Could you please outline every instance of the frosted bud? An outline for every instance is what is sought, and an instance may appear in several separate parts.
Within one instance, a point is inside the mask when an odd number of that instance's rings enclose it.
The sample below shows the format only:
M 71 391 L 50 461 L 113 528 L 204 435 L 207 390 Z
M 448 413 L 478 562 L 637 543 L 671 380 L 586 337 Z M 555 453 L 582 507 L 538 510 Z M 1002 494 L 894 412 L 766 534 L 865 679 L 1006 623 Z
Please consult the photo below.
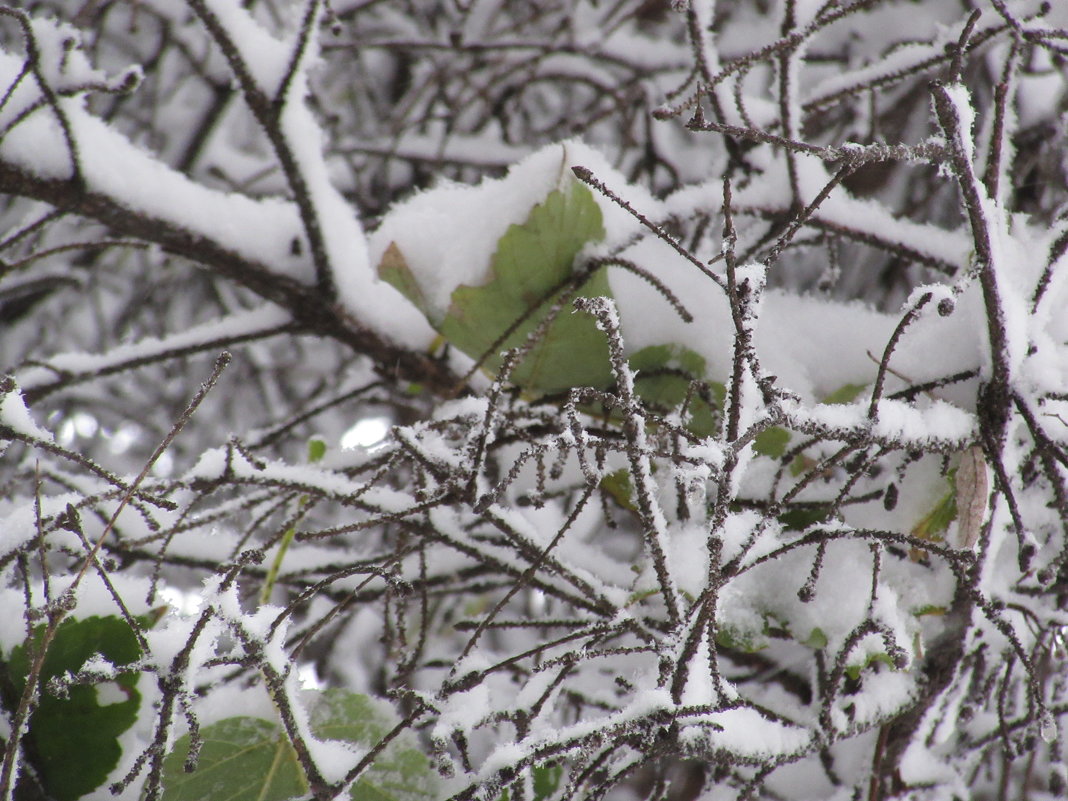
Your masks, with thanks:
M 1058 735 L 1058 729 L 1056 721 L 1052 714 L 1048 710 L 1043 713 L 1039 727 L 1039 735 L 1045 743 L 1050 744 L 1056 740 Z

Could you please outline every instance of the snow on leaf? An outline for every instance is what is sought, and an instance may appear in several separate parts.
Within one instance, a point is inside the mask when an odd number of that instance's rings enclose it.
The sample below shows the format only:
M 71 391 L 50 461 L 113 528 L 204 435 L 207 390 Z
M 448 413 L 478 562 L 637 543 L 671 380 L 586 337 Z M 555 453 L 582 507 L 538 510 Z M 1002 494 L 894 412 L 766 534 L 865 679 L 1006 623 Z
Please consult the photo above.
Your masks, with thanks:
M 100 787 L 119 761 L 121 750 L 118 737 L 136 722 L 141 699 L 136 687 L 138 674 L 133 672 L 119 673 L 112 681 L 68 686 L 63 697 L 48 689 L 50 679 L 76 674 L 100 655 L 112 665 L 122 666 L 135 662 L 140 656 L 140 648 L 128 622 L 116 616 L 95 616 L 77 620 L 69 619 L 60 624 L 47 651 L 40 676 L 41 688 L 40 700 L 30 719 L 26 739 L 28 758 L 43 788 L 57 801 L 73 801 Z M 13 713 L 22 695 L 33 658 L 32 653 L 42 642 L 46 627 L 42 624 L 34 630 L 33 645 L 26 643 L 15 647 L 5 665 L 0 660 L 0 673 L 6 673 L 12 691 L 3 695 L 4 706 Z M 118 702 L 97 692 L 99 684 L 106 684 L 123 696 Z
M 225 798 L 234 801 L 281 801 L 308 793 L 308 786 L 295 752 L 278 723 L 256 717 L 231 717 L 202 728 L 204 743 L 195 772 L 188 773 L 183 769 L 191 738 L 181 737 L 163 762 L 163 801 L 188 801 Z M 367 696 L 334 688 L 315 695 L 308 709 L 312 731 L 317 738 L 354 746 L 354 754 L 376 746 L 396 724 L 395 716 Z M 418 749 L 412 739 L 402 736 L 392 741 L 348 792 L 353 801 L 424 801 L 434 797 L 436 779 L 424 754 Z
M 32 439 L 38 439 L 46 441 L 52 441 L 52 434 L 38 426 L 24 400 L 19 388 L 13 380 L 9 379 L 0 383 L 0 427 L 5 427 L 14 433 Z
M 522 345 L 559 300 L 563 305 L 540 340 L 518 364 L 510 377 L 512 382 L 534 395 L 558 392 L 576 386 L 608 386 L 612 380 L 606 339 L 589 316 L 572 314 L 569 302 L 561 296 L 570 289 L 576 257 L 586 245 L 605 237 L 601 211 L 590 190 L 571 179 L 565 188 L 551 191 L 544 201 L 534 206 L 524 224 L 512 224 L 498 242 L 484 283 L 476 286 L 462 285 L 453 289 L 450 305 L 443 318 L 432 322 L 451 344 L 481 363 L 493 375 L 502 365 L 501 351 Z M 378 273 L 427 314 L 429 306 L 395 242 L 385 251 Z M 597 271 L 584 281 L 575 296 L 594 297 L 611 295 L 604 271 Z

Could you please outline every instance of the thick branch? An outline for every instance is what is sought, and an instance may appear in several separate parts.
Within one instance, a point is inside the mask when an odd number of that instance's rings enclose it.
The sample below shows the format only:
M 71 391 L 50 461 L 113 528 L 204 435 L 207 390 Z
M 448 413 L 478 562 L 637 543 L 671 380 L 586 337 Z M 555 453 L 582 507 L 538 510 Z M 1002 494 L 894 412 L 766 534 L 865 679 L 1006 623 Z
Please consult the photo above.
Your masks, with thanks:
M 302 330 L 335 340 L 373 359 L 390 377 L 416 381 L 436 391 L 447 392 L 455 386 L 456 379 L 444 365 L 426 355 L 397 346 L 360 324 L 338 305 L 329 303 L 316 287 L 303 284 L 292 277 L 280 274 L 208 237 L 188 230 L 172 221 L 124 206 L 114 198 L 98 192 L 82 190 L 70 180 L 39 177 L 0 161 L 0 193 L 28 197 L 95 220 L 109 227 L 117 234 L 157 244 L 167 252 L 209 268 L 215 273 L 287 309 Z

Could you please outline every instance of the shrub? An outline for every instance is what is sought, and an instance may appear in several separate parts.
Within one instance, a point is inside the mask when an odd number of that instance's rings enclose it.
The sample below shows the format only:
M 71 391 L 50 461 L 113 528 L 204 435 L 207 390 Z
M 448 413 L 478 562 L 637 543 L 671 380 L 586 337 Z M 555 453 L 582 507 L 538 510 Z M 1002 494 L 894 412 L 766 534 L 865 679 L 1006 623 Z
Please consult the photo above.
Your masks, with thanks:
M 3 798 L 566 799 L 1059 798 L 1067 791 L 1060 726 L 1066 705 L 1062 606 L 1068 594 L 1068 316 L 1064 71 L 1068 16 L 1060 4 L 885 0 L 451 2 L 150 0 L 0 7 L 0 315 L 2 476 L 0 674 Z

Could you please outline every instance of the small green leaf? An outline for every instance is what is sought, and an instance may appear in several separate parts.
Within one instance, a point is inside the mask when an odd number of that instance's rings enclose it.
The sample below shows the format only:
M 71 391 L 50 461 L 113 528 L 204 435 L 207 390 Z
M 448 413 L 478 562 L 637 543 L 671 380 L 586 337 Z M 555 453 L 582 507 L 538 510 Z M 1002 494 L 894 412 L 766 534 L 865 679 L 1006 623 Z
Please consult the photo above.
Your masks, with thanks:
M 325 440 L 318 436 L 308 439 L 308 462 L 313 464 L 322 460 L 326 453 L 327 449 L 327 444 Z
M 812 629 L 809 635 L 801 644 L 813 649 L 818 650 L 825 648 L 829 642 L 825 632 L 819 626 Z
M 716 630 L 716 642 L 718 646 L 746 653 L 755 653 L 768 647 L 768 640 L 763 634 L 748 630 L 729 624 L 720 624 Z
M 930 541 L 942 541 L 950 524 L 957 518 L 956 492 L 953 488 L 952 476 L 950 482 L 951 490 L 944 494 L 930 512 L 916 524 L 912 530 L 913 536 Z
M 633 499 L 633 487 L 630 480 L 629 469 L 621 468 L 602 477 L 599 483 L 600 488 L 604 491 L 621 507 L 634 512 L 638 511 Z
M 685 401 L 692 381 L 704 379 L 706 372 L 706 360 L 694 351 L 681 345 L 670 344 L 645 347 L 629 357 L 629 366 L 638 373 L 635 379 L 635 392 L 644 402 L 655 410 L 665 413 L 676 409 Z M 705 400 L 695 393 L 689 405 L 689 422 L 686 427 L 696 436 L 705 437 L 715 433 L 715 409 Z M 718 408 L 722 408 L 723 386 L 709 384 L 710 393 L 718 402 Z
M 190 740 L 188 735 L 179 739 L 163 763 L 163 801 L 278 801 L 307 794 L 308 786 L 296 754 L 278 723 L 258 718 L 234 717 L 204 727 L 201 732 L 204 742 L 196 771 L 186 774 L 184 767 Z M 436 795 L 436 777 L 428 760 L 411 737 L 402 735 L 391 742 L 349 792 L 352 801 L 426 801 Z M 317 695 L 308 708 L 312 732 L 320 739 L 346 741 L 365 749 L 375 746 L 396 724 L 396 716 L 366 696 L 334 688 Z
M 629 606 L 639 603 L 647 598 L 654 597 L 660 593 L 660 589 L 647 589 L 645 590 L 638 590 L 631 593 L 628 597 L 626 605 Z
M 823 398 L 821 402 L 825 404 L 846 404 L 854 402 L 861 392 L 867 389 L 868 384 L 845 384 Z
M 886 652 L 875 652 L 867 655 L 863 663 L 848 665 L 845 669 L 846 674 L 851 680 L 856 680 L 861 676 L 862 672 L 872 665 L 881 664 L 885 665 L 893 670 L 899 670 L 892 659 Z
M 536 765 L 532 771 L 534 795 L 534 801 L 542 801 L 551 797 L 559 787 L 563 772 L 562 767 L 556 764 Z
M 826 521 L 830 509 L 825 504 L 792 508 L 777 517 L 778 521 L 788 530 L 804 531 L 810 526 Z
M 69 687 L 65 697 L 59 697 L 47 689 L 49 680 L 78 672 L 93 657 L 99 655 L 118 668 L 140 659 L 140 649 L 135 635 L 126 621 L 118 616 L 68 619 L 59 624 L 45 657 L 40 678 L 40 701 L 30 720 L 24 742 L 28 759 L 46 792 L 57 801 L 73 801 L 100 787 L 118 763 L 121 753 L 118 737 L 136 721 L 141 698 L 135 687 L 139 674 L 134 672 L 120 673 L 114 681 L 93 685 L 81 684 Z M 24 689 L 33 657 L 28 642 L 14 648 L 6 666 L 12 694 L 5 693 L 4 706 L 13 712 Z M 41 625 L 34 629 L 32 651 L 40 647 L 47 626 Z M 112 703 L 115 690 L 125 699 Z
M 775 459 L 782 458 L 791 439 L 790 432 L 780 427 L 771 427 L 758 434 L 754 440 L 754 449 L 756 453 Z
M 946 606 L 931 604 L 925 604 L 914 610 L 912 614 L 917 617 L 928 616 L 944 616 L 948 611 Z

